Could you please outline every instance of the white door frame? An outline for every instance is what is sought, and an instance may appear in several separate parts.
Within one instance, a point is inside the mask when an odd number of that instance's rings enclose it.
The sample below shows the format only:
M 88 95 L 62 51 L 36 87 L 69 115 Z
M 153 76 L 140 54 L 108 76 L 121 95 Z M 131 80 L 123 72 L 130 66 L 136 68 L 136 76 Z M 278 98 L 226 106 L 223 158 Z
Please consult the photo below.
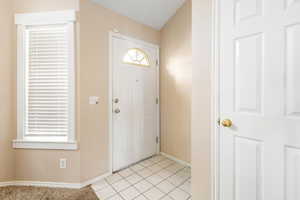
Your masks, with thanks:
M 113 38 L 117 38 L 126 40 L 134 42 L 155 48 L 157 53 L 156 57 L 158 62 L 156 68 L 157 66 L 157 96 L 158 100 L 159 103 L 160 96 L 159 97 L 160 92 L 159 75 L 160 69 L 160 65 L 159 54 L 160 48 L 158 45 L 147 42 L 134 38 L 123 35 L 122 34 L 110 31 L 109 34 L 109 92 L 108 99 L 109 107 L 108 105 L 109 121 L 109 173 L 113 173 L 113 136 L 112 138 L 113 130 L 113 44 Z M 160 102 L 159 104 L 158 102 L 157 110 L 157 135 L 158 139 L 157 148 L 157 152 L 155 153 L 160 153 Z
M 212 129 L 211 130 L 211 164 L 212 168 L 211 173 L 211 200 L 220 200 L 219 191 L 220 178 L 219 169 L 219 143 L 220 127 L 218 123 L 220 119 L 220 84 L 220 53 L 219 55 L 220 49 L 220 10 L 219 6 L 220 4 L 220 0 L 212 0 L 211 21 L 212 22 L 211 31 L 212 36 L 211 43 L 212 47 L 211 58 L 211 67 L 212 65 L 211 80 L 212 89 L 211 96 L 211 106 L 212 104 L 211 111 L 212 115 L 211 122 Z

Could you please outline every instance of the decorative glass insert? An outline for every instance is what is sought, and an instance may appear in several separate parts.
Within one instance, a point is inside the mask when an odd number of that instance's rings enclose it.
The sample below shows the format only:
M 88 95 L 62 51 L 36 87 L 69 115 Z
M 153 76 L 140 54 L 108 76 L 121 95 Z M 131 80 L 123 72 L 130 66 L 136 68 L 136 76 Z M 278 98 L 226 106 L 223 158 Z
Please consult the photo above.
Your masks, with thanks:
M 131 64 L 140 66 L 149 67 L 150 65 L 149 59 L 145 52 L 140 49 L 134 48 L 133 49 L 129 49 L 125 55 L 123 59 L 123 62 L 127 64 Z

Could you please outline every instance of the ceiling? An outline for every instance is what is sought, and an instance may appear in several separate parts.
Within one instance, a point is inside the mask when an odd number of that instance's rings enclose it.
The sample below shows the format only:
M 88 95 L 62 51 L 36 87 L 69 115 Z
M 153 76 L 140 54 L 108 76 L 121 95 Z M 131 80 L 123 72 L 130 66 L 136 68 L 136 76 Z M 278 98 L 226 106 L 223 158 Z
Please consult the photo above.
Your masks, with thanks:
M 111 9 L 116 12 L 120 14 L 128 17 L 136 21 L 154 28 L 160 30 L 172 16 L 176 13 L 177 9 L 181 7 L 184 4 L 185 0 L 91 0 L 100 4 L 105 7 Z

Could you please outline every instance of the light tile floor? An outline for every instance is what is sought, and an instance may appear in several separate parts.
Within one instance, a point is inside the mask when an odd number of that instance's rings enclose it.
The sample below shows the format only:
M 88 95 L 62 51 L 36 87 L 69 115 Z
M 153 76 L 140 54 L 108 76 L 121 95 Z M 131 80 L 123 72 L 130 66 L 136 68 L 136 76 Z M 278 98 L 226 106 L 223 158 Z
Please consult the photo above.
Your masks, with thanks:
M 191 172 L 190 168 L 173 161 L 161 155 L 158 155 L 143 161 L 110 176 L 92 185 L 92 187 L 100 200 L 191 200 Z

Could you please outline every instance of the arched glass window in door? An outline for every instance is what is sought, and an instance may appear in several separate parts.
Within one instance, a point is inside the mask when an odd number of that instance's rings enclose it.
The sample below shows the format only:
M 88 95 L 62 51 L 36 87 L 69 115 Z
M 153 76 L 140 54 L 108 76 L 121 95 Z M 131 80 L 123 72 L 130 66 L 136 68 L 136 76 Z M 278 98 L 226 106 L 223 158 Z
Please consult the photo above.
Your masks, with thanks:
M 123 58 L 123 63 L 127 64 L 131 64 L 139 66 L 147 67 L 151 66 L 150 65 L 149 59 L 146 53 L 140 49 L 134 48 L 133 49 L 129 49 L 126 53 Z

